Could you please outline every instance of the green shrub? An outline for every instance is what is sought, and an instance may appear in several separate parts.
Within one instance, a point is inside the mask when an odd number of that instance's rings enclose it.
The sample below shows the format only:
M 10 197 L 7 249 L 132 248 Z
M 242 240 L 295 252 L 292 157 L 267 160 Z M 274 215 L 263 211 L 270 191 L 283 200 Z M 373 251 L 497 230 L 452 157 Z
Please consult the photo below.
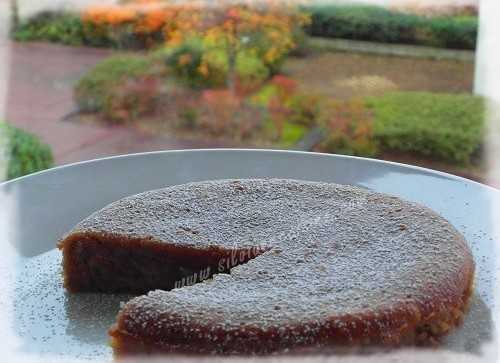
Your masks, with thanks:
M 227 77 L 228 67 L 227 57 L 223 50 L 213 49 L 207 50 L 201 39 L 196 38 L 192 38 L 166 51 L 166 62 L 176 77 L 192 88 L 208 88 L 221 87 L 225 85 Z M 205 74 L 201 70 L 202 63 L 207 66 Z
M 378 6 L 344 5 L 323 5 L 306 6 L 305 10 L 311 14 L 311 23 L 308 29 L 309 34 L 316 36 L 352 39 L 393 43 L 418 44 L 450 48 L 469 49 L 475 49 L 478 24 L 478 17 L 470 16 L 455 17 L 451 16 L 435 17 L 426 17 L 389 10 Z
M 83 45 L 85 37 L 82 23 L 77 15 L 67 14 L 56 14 L 48 12 L 43 12 L 20 24 L 13 34 L 14 39 L 21 41 L 45 41 L 56 42 L 69 45 Z
M 290 122 L 284 123 L 282 134 L 279 141 L 282 147 L 292 147 L 295 145 L 304 137 L 308 130 L 305 126 L 295 124 Z
M 277 88 L 274 84 L 268 83 L 261 88 L 254 94 L 249 98 L 249 102 L 254 106 L 262 108 L 267 108 L 272 99 L 277 96 Z
M 229 72 L 229 57 L 227 52 L 224 48 L 208 46 L 204 45 L 202 40 L 198 38 L 193 38 L 176 46 L 163 51 L 166 57 L 166 62 L 176 77 L 187 85 L 192 88 L 217 88 L 226 86 L 228 84 Z M 252 89 L 257 87 L 270 77 L 270 70 L 262 60 L 262 59 L 255 55 L 245 51 L 239 51 L 235 58 L 234 70 L 236 79 L 241 87 L 245 89 Z
M 187 41 L 174 48 L 172 48 L 166 58 L 166 63 L 177 77 L 192 87 L 198 86 L 205 82 L 202 74 L 198 71 L 201 64 L 203 55 L 203 46 L 201 42 L 194 40 Z
M 380 7 L 368 6 L 349 6 L 319 5 L 308 8 L 311 14 L 311 20 L 310 31 L 312 35 L 367 40 L 394 42 L 400 40 L 411 41 L 414 37 L 414 30 L 419 22 L 419 18 L 414 15 L 395 15 L 390 11 Z
M 42 12 L 35 16 L 21 23 L 12 33 L 13 38 L 18 41 L 45 41 L 59 43 L 67 45 L 76 46 L 117 47 L 117 43 L 110 37 L 106 31 L 91 24 L 84 24 L 78 14 L 66 13 Z
M 4 122 L 0 122 L 0 139 L 3 145 L 6 145 L 8 165 L 7 166 L 7 179 L 11 179 L 46 169 L 53 166 L 53 158 L 51 150 L 49 146 L 43 143 L 34 135 L 14 127 Z
M 295 124 L 291 122 L 284 122 L 281 132 L 277 131 L 275 122 L 268 116 L 264 118 L 263 123 L 263 132 L 266 138 L 278 143 L 281 147 L 288 148 L 292 147 L 298 143 L 306 134 L 308 130 L 308 128 L 302 125 Z
M 154 62 L 153 58 L 140 55 L 118 55 L 106 59 L 95 66 L 89 73 L 79 80 L 75 88 L 74 97 L 81 111 L 111 113 L 116 97 L 121 96 L 118 92 L 126 83 L 158 76 L 164 71 Z
M 478 22 L 476 17 L 466 16 L 468 17 L 447 17 L 431 18 L 425 28 L 430 36 L 428 43 L 430 45 L 447 48 L 454 48 L 475 49 L 476 43 Z
M 372 110 L 374 119 L 374 137 L 382 149 L 396 151 L 413 153 L 453 163 L 461 164 L 470 162 L 474 153 L 478 151 L 483 141 L 485 109 L 483 98 L 467 95 L 437 94 L 412 92 L 401 92 L 397 93 L 390 93 L 380 97 L 369 98 L 366 105 Z
M 215 48 L 204 49 L 204 53 L 202 57 L 203 64 L 206 66 L 204 74 L 200 68 L 200 73 L 204 79 L 202 82 L 203 86 L 213 88 L 222 87 L 226 85 L 228 77 L 229 63 L 227 54 L 224 49 L 213 47 Z
M 160 97 L 161 81 L 157 78 L 145 76 L 131 79 L 124 82 L 112 88 L 112 92 L 105 107 L 101 113 L 107 120 L 121 122 L 133 121 L 142 116 L 153 112 L 156 108 Z
M 268 79 L 270 75 L 270 70 L 260 58 L 247 52 L 240 52 L 236 57 L 235 71 L 239 82 L 241 86 L 245 89 L 252 89 L 256 88 L 261 85 L 264 81 Z

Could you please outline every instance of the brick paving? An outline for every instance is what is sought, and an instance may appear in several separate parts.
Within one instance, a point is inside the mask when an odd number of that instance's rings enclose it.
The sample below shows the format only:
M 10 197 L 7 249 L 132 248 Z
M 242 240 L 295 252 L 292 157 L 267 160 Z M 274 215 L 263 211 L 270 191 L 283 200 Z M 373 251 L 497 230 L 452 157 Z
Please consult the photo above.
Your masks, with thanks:
M 13 43 L 9 44 L 11 51 L 7 90 L 6 115 L 7 121 L 21 128 L 39 135 L 41 139 L 52 147 L 56 163 L 61 164 L 107 156 L 128 153 L 158 150 L 219 147 L 224 146 L 212 142 L 188 141 L 180 140 L 174 137 L 161 137 L 149 135 L 133 129 L 121 126 L 109 126 L 63 121 L 63 118 L 75 109 L 72 97 L 73 86 L 77 80 L 97 63 L 111 54 L 111 50 L 88 48 L 76 48 L 45 43 Z

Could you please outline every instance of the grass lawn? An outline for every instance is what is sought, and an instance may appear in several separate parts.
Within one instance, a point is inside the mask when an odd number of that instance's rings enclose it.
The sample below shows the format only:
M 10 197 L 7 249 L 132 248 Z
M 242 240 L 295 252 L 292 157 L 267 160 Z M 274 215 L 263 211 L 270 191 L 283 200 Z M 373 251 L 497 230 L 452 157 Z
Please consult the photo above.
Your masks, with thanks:
M 456 93 L 467 93 L 472 91 L 474 75 L 474 63 L 446 60 L 438 60 L 346 53 L 317 52 L 303 58 L 290 57 L 285 64 L 284 72 L 298 81 L 304 91 L 311 93 L 321 93 L 336 98 L 347 99 L 353 97 L 357 97 L 381 95 L 388 91 L 418 91 Z

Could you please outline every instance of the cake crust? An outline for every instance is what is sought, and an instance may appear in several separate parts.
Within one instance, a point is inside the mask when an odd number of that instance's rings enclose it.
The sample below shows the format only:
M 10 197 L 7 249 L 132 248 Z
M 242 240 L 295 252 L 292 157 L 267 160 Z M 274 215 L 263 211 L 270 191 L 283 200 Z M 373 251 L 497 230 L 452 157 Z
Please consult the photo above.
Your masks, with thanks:
M 341 346 L 417 344 L 433 344 L 461 321 L 471 293 L 474 269 L 472 255 L 463 237 L 444 219 L 428 208 L 383 194 L 343 185 L 278 179 L 248 179 L 199 182 L 165 188 L 122 199 L 97 212 L 82 222 L 60 242 L 64 258 L 65 286 L 72 291 L 151 291 L 124 304 L 110 333 L 116 353 L 145 352 L 165 352 L 211 354 L 261 354 Z

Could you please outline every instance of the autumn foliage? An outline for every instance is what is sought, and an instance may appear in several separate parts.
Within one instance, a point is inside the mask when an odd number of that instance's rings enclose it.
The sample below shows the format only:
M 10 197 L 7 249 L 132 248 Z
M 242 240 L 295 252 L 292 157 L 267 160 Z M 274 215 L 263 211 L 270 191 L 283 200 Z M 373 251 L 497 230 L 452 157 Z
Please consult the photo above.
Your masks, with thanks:
M 121 4 L 89 7 L 82 15 L 83 22 L 106 28 L 120 28 L 125 31 L 143 35 L 161 33 L 165 44 L 170 45 L 180 44 L 187 39 L 194 36 L 206 37 L 207 43 L 229 45 L 236 47 L 242 46 L 252 34 L 258 33 L 261 41 L 266 42 L 266 49 L 263 55 L 266 61 L 270 62 L 294 48 L 293 30 L 309 23 L 309 17 L 294 8 L 270 1 L 260 3 L 256 6 L 249 5 L 227 4 L 210 5 L 197 2 L 183 3 L 176 3 L 165 1 L 134 0 Z
M 326 133 L 325 139 L 319 146 L 319 150 L 322 151 L 353 155 L 372 156 L 376 154 L 377 150 L 377 146 L 374 140 L 373 116 L 370 110 L 366 106 L 364 99 L 338 100 L 331 99 L 326 102 L 324 110 L 325 114 L 323 121 L 323 126 Z
M 111 6 L 91 7 L 82 14 L 84 22 L 118 37 L 121 33 L 132 34 L 149 45 L 161 45 L 170 74 L 192 89 L 199 90 L 199 96 L 189 98 L 185 105 L 177 104 L 180 109 L 179 115 L 185 126 L 196 127 L 215 135 L 230 135 L 238 139 L 246 138 L 266 123 L 272 126 L 272 138 L 278 140 L 285 134 L 285 127 L 291 123 L 301 127 L 310 127 L 321 123 L 329 135 L 320 147 L 324 150 L 341 150 L 351 153 L 364 153 L 372 147 L 370 142 L 372 134 L 371 118 L 362 104 L 355 101 L 339 102 L 320 96 L 301 93 L 296 81 L 279 73 L 280 65 L 290 51 L 297 46 L 296 34 L 309 22 L 308 16 L 285 4 L 268 1 L 257 6 L 233 3 L 210 5 L 198 2 L 182 3 L 171 3 L 167 1 L 134 0 Z M 155 98 L 149 91 L 158 90 L 158 85 L 151 80 L 146 78 L 124 84 L 111 108 L 114 112 L 114 118 L 130 119 L 134 116 L 130 112 L 136 109 L 143 114 Z

